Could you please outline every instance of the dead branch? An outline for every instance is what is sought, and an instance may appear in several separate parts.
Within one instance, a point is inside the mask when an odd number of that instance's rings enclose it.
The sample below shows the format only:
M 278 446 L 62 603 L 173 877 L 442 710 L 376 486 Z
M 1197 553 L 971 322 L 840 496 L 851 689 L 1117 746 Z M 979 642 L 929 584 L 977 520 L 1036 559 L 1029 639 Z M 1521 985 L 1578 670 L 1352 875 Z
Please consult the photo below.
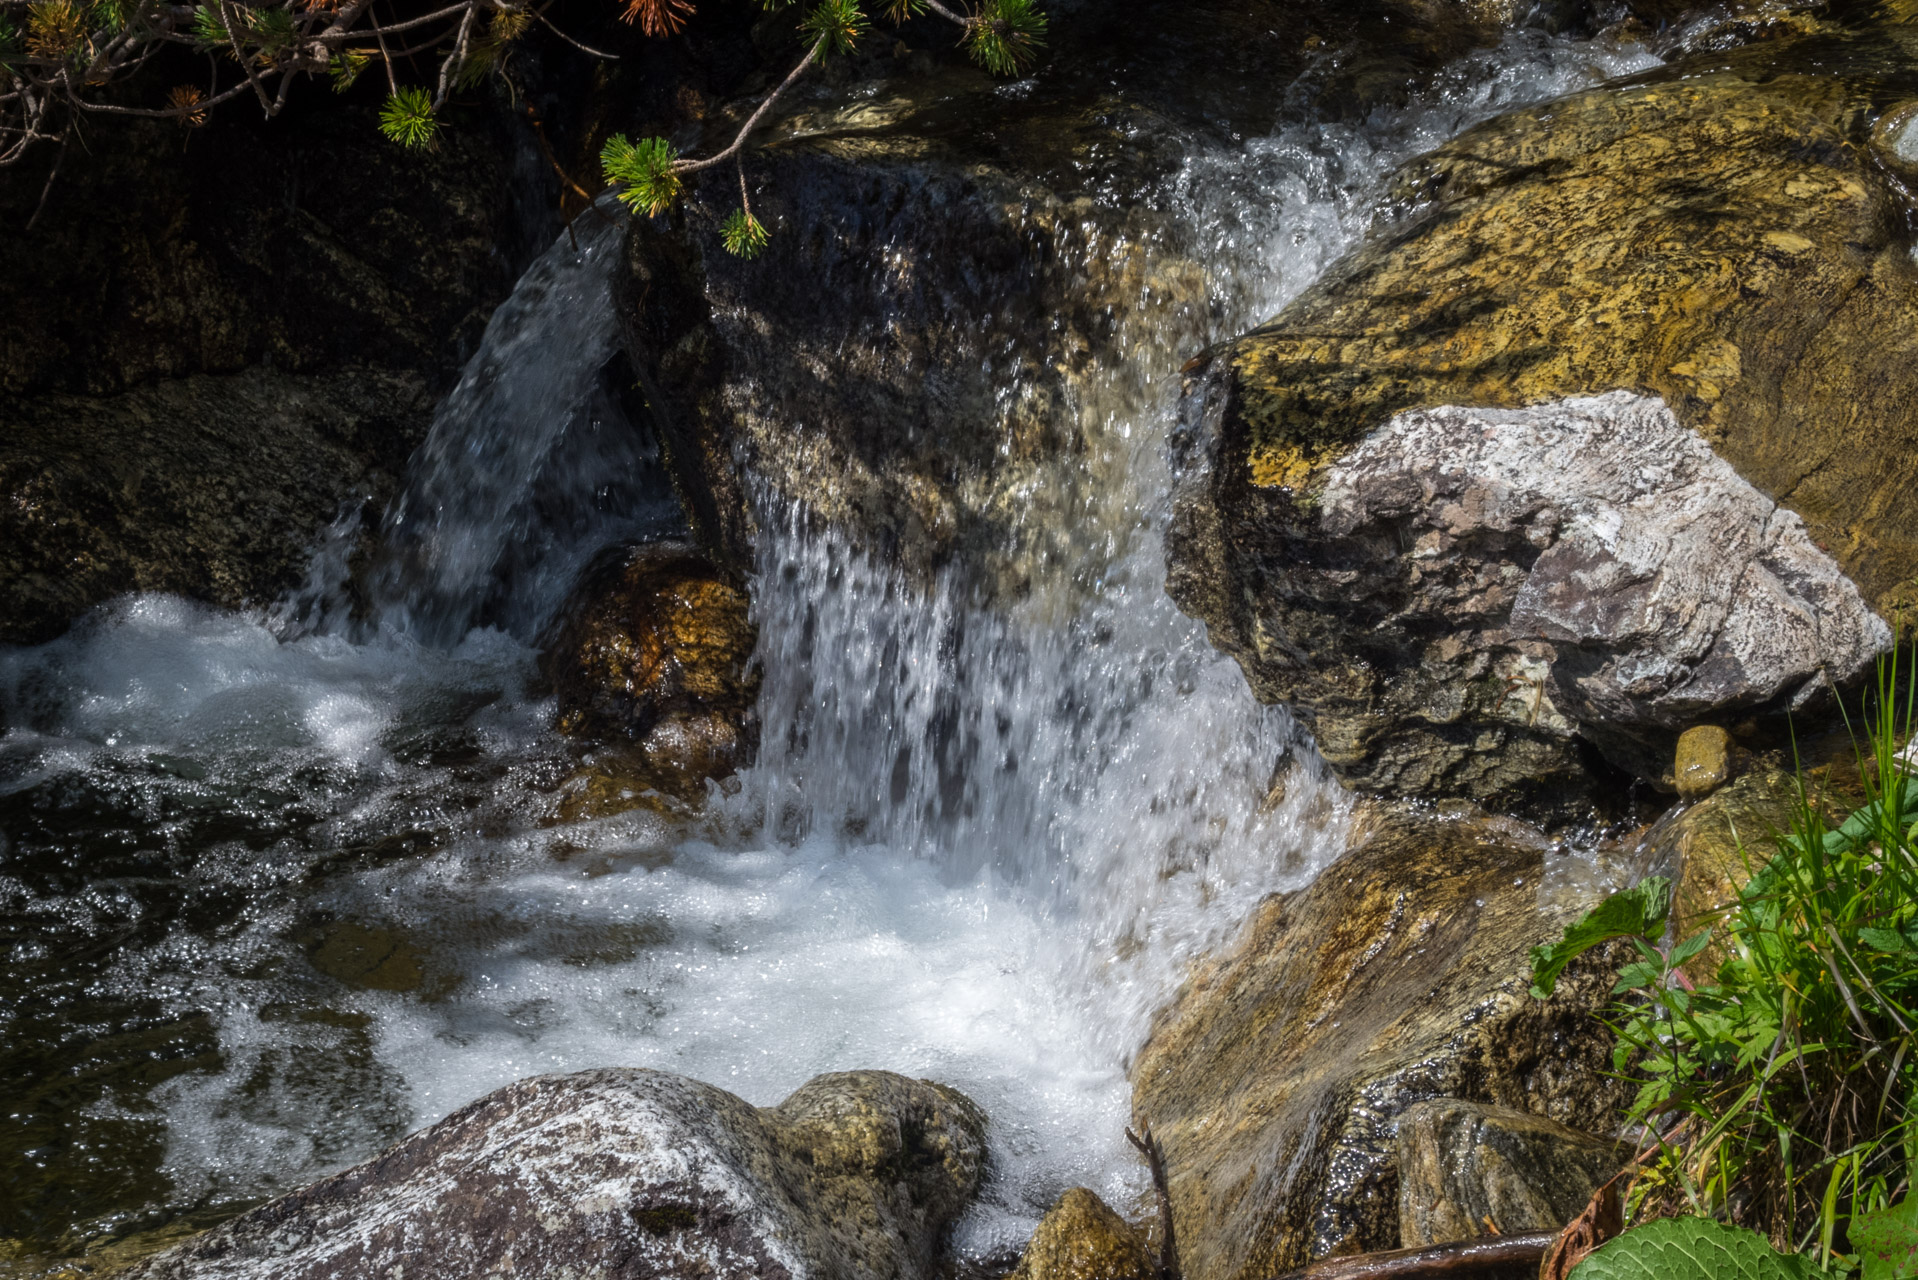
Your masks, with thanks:
M 1152 1181 L 1158 1209 L 1160 1228 L 1160 1256 L 1158 1264 L 1158 1280 L 1182 1280 L 1176 1245 L 1171 1201 L 1162 1148 L 1146 1123 L 1142 1136 L 1128 1127 L 1126 1134 L 1127 1140 L 1145 1156 Z
M 1326 1259 L 1281 1276 L 1276 1280 L 1467 1280 L 1523 1268 L 1536 1268 L 1559 1233 L 1553 1230 L 1477 1239 L 1423 1248 L 1393 1250 Z

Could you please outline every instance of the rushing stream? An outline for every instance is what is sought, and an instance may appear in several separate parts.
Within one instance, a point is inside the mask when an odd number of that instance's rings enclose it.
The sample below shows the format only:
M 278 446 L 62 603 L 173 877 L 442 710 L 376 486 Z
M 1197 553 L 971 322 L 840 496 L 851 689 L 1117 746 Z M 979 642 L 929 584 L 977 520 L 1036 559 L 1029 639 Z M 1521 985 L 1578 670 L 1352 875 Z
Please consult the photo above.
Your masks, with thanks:
M 548 816 L 573 760 L 533 687 L 533 644 L 575 570 L 604 544 L 670 533 L 677 520 L 652 450 L 606 388 L 616 224 L 587 219 L 526 274 L 416 458 L 355 620 L 348 617 L 341 543 L 320 548 L 309 588 L 261 615 L 224 614 L 168 597 L 127 598 L 43 648 L 0 653 L 0 914 L 3 918 L 0 1274 L 107 1236 L 206 1222 L 350 1163 L 492 1088 L 528 1074 L 621 1063 L 681 1071 L 769 1105 L 821 1070 L 881 1066 L 958 1085 L 991 1114 L 995 1176 L 958 1242 L 978 1256 L 1014 1249 L 1052 1197 L 1077 1182 L 1127 1204 L 1140 1185 L 1126 1142 L 1126 1062 L 1190 958 L 1222 940 L 1263 893 L 1305 882 L 1341 845 L 1346 803 L 1299 749 L 1282 800 L 1270 784 L 1295 735 L 1284 710 L 1264 707 L 1162 593 L 1163 442 L 1184 354 L 1269 315 L 1362 232 L 1380 181 L 1397 164 L 1495 111 L 1650 65 L 1643 50 L 1522 36 L 1458 66 L 1410 107 L 1349 127 L 1299 128 L 1197 156 L 1153 200 L 1172 210 L 1213 296 L 1163 300 L 1164 331 L 1076 412 L 1103 425 L 1093 449 L 1058 466 L 1097 469 L 1098 517 L 1074 524 L 1067 563 L 1007 612 L 972 609 L 957 584 L 917 587 L 769 503 L 755 584 L 764 750 L 691 826 L 644 810 L 565 825 Z

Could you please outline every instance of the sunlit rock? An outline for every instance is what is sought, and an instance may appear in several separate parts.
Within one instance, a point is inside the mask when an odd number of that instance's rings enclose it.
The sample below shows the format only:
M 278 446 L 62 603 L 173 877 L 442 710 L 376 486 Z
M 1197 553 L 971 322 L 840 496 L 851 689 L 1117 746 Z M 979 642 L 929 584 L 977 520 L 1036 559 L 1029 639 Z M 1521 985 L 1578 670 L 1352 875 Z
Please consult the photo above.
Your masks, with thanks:
M 1629 1146 L 1594 1136 L 1527 1112 L 1448 1099 L 1418 1104 L 1399 1118 L 1397 1141 L 1399 1229 L 1401 1247 L 1421 1247 L 1493 1235 L 1560 1229 L 1586 1207 L 1596 1189 L 1621 1169 L 1632 1154 Z
M 1672 772 L 1673 784 L 1682 798 L 1695 799 L 1709 794 L 1725 783 L 1731 775 L 1733 746 L 1726 730 L 1718 726 L 1697 726 L 1682 733 L 1678 740 Z
M 1434 1097 L 1496 1103 L 1593 1132 L 1614 1126 L 1624 1087 L 1608 1077 L 1612 1038 L 1599 1016 L 1612 984 L 1602 956 L 1572 973 L 1548 1003 L 1529 997 L 1529 952 L 1596 900 L 1540 899 L 1547 849 L 1527 829 L 1501 821 L 1389 818 L 1307 889 L 1267 899 L 1230 950 L 1197 971 L 1159 1020 L 1132 1070 L 1135 1114 L 1164 1144 L 1183 1269 L 1190 1280 L 1250 1280 L 1277 1274 L 1330 1254 L 1397 1247 L 1399 1240 L 1397 1128 L 1411 1106 Z
M 944 1230 L 973 1197 L 984 1171 L 983 1115 L 956 1091 L 884 1072 L 848 1072 L 816 1077 L 775 1108 L 756 1109 L 730 1093 L 678 1076 L 634 1068 L 527 1079 L 489 1095 L 363 1165 L 272 1202 L 156 1258 L 131 1274 L 149 1280 L 331 1280 L 346 1276 L 404 1275 L 411 1280 L 457 1280 L 496 1275 L 565 1276 L 580 1280 L 698 1275 L 713 1280 L 906 1280 L 929 1275 Z
M 567 789 L 588 816 L 618 811 L 620 797 L 642 795 L 649 787 L 680 798 L 697 795 L 705 779 L 723 779 L 750 760 L 755 744 L 752 714 L 759 673 L 750 665 L 756 639 L 744 591 L 701 554 L 681 544 L 658 542 L 625 551 L 587 574 L 545 649 L 544 662 L 558 694 L 557 726 L 567 734 L 612 746 Z
M 1078 1187 L 1067 1190 L 1043 1217 L 1009 1280 L 1156 1280 L 1158 1273 L 1139 1234 L 1089 1189 Z
M 1269 324 L 1215 351 L 1190 390 L 1169 556 L 1171 591 L 1242 664 L 1260 696 L 1293 705 L 1341 775 L 1369 790 L 1452 795 L 1567 817 L 1613 786 L 1593 771 L 1589 750 L 1650 779 L 1663 776 L 1678 730 L 1723 711 L 1779 712 L 1858 671 L 1917 597 L 1909 567 L 1918 553 L 1918 450 L 1912 447 L 1918 371 L 1918 276 L 1903 227 L 1907 197 L 1852 135 L 1855 121 L 1916 88 L 1910 26 L 1780 39 L 1516 113 L 1472 130 L 1401 171 L 1387 224 Z

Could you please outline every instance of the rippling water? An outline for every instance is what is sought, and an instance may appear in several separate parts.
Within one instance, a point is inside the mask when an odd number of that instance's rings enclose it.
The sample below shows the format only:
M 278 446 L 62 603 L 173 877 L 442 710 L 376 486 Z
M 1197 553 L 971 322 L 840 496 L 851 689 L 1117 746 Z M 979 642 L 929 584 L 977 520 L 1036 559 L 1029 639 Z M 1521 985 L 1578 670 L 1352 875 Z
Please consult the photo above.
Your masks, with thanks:
M 343 543 L 322 549 L 308 590 L 257 617 L 151 596 L 119 601 L 50 646 L 0 653 L 0 909 L 9 962 L 1 973 L 0 1264 L 172 1223 L 201 1223 L 355 1161 L 489 1089 L 530 1073 L 629 1063 L 685 1072 L 768 1105 L 820 1070 L 882 1066 L 958 1085 L 991 1113 L 995 1178 L 959 1239 L 977 1255 L 1012 1249 L 1059 1190 L 1086 1183 L 1121 1205 L 1141 1189 L 1126 1143 L 1126 1061 L 1190 958 L 1222 940 L 1262 894 L 1304 882 L 1340 848 L 1346 808 L 1281 709 L 1265 708 L 1162 593 L 1163 442 L 1183 354 L 1268 316 L 1361 234 L 1381 180 L 1394 165 L 1496 111 L 1650 65 L 1644 51 L 1526 36 L 1456 66 L 1411 107 L 1348 126 L 1295 129 L 1196 156 L 1153 200 L 1175 215 L 1179 252 L 1203 264 L 1209 296 L 1159 299 L 1141 316 L 1134 362 L 1086 384 L 1087 453 L 1062 461 L 1091 496 L 1070 552 L 1018 606 L 980 611 L 955 581 L 914 585 L 767 500 L 754 595 L 764 681 L 762 758 L 689 824 L 643 811 L 565 825 L 551 818 L 553 791 L 574 765 L 533 685 L 530 644 L 572 570 L 602 544 L 671 528 L 652 452 L 607 390 L 609 233 L 561 239 L 506 306 L 421 451 L 357 619 L 338 589 Z

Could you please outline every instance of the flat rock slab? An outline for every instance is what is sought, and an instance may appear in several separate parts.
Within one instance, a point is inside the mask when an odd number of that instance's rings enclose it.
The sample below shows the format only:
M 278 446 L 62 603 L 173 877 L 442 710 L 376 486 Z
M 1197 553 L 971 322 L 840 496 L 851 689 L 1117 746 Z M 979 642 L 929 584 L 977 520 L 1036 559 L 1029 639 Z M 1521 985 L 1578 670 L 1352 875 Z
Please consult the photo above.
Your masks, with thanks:
M 509 1274 L 553 1280 L 634 1280 L 693 1276 L 715 1280 L 902 1280 L 927 1274 L 945 1228 L 973 1197 L 984 1170 L 983 1115 L 958 1092 L 882 1071 L 817 1076 L 776 1108 L 758 1109 L 723 1090 L 678 1076 L 643 1069 L 606 1069 L 524 1080 L 490 1094 L 371 1161 L 250 1212 L 154 1259 L 131 1274 L 146 1280 L 318 1280 L 354 1276 L 455 1280 Z

